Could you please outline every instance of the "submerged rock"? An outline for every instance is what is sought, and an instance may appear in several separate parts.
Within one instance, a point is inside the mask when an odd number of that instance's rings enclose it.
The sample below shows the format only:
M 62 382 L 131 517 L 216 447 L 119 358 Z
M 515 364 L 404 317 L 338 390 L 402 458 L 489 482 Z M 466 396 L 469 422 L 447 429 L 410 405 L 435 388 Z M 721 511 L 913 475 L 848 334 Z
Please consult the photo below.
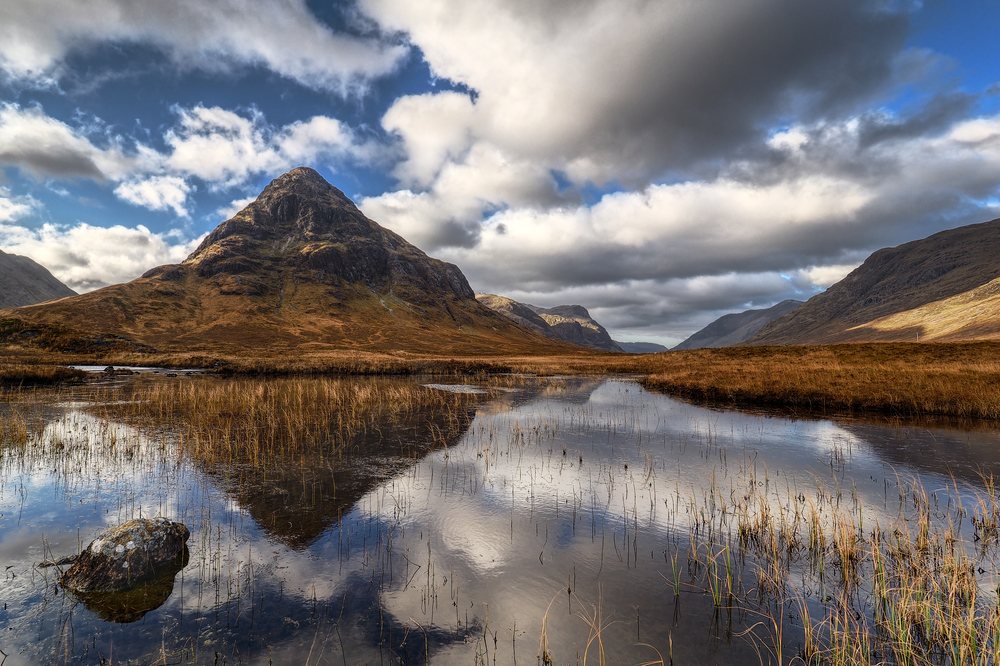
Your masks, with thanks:
M 185 525 L 162 518 L 149 519 L 133 519 L 102 532 L 80 555 L 71 568 L 62 575 L 61 582 L 67 588 L 76 592 L 121 591 L 128 589 L 165 568 L 169 568 L 184 556 L 186 542 L 191 534 Z
M 110 591 L 70 592 L 74 597 L 80 601 L 92 612 L 105 621 L 120 623 L 131 623 L 140 620 L 149 612 L 162 606 L 173 593 L 176 575 L 188 562 L 188 548 L 184 545 L 180 556 L 157 570 L 155 574 L 142 580 L 132 587 L 122 591 Z

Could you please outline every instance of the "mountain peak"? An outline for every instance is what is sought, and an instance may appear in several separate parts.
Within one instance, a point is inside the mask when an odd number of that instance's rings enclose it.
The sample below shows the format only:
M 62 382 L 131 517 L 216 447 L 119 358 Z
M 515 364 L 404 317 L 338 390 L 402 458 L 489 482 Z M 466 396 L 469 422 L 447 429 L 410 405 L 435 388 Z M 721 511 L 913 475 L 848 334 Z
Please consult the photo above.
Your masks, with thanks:
M 294 244 L 309 243 L 321 240 L 326 242 L 341 243 L 362 240 L 381 245 L 387 232 L 374 222 L 368 219 L 343 192 L 329 183 L 316 171 L 307 167 L 298 167 L 273 180 L 256 199 L 231 218 L 225 221 L 209 234 L 184 263 L 197 263 L 218 259 L 221 254 L 243 254 L 249 244 L 276 243 L 284 251 Z
M 307 198 L 328 200 L 340 206 L 357 210 L 355 204 L 340 190 L 324 179 L 322 175 L 310 167 L 301 166 L 293 169 L 273 180 L 264 189 L 258 197 L 255 203 L 278 197 L 297 196 Z

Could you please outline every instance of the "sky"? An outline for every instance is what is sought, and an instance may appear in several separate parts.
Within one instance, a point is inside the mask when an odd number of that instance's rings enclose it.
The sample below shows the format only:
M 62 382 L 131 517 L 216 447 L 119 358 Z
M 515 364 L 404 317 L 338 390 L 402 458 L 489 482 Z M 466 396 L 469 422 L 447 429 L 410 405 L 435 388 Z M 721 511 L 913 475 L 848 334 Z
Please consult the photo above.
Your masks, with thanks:
M 1000 0 L 359 0 L 355 1 L 257 0 L 5 0 L 0 5 L 0 250 L 31 257 L 79 293 L 133 279 L 154 266 L 182 261 L 212 229 L 252 200 L 269 181 L 295 166 L 310 165 L 354 200 L 366 215 L 434 256 L 458 264 L 474 289 L 542 306 L 581 304 L 618 339 L 677 343 L 723 314 L 772 305 L 787 298 L 805 300 L 838 281 L 875 250 L 1000 215 Z

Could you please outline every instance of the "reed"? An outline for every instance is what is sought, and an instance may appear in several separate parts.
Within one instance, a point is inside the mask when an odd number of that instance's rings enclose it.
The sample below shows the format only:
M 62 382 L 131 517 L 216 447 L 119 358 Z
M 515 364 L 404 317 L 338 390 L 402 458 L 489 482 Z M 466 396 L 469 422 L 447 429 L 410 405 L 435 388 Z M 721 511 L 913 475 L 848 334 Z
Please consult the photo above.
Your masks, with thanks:
M 435 390 L 410 382 L 344 380 L 331 378 L 282 378 L 265 382 L 251 379 L 220 380 L 206 377 L 174 381 L 153 381 L 110 388 L 93 393 L 93 408 L 109 417 L 128 420 L 148 429 L 169 427 L 179 431 L 185 450 L 201 459 L 220 463 L 264 465 L 274 457 L 319 450 L 340 456 L 359 436 L 374 434 L 423 413 L 444 414 L 445 419 L 458 420 L 478 400 L 477 396 Z

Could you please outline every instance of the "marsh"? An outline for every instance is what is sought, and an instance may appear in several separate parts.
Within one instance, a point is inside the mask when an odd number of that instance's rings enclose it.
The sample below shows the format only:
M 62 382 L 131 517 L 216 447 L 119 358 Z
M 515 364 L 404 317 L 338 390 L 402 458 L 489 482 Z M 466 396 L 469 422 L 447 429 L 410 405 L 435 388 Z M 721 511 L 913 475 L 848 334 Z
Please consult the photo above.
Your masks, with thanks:
M 42 663 L 385 663 L 719 664 L 886 661 L 890 663 L 994 663 L 1000 632 L 996 600 L 999 508 L 992 477 L 1000 471 L 1000 432 L 990 427 L 960 429 L 942 424 L 792 417 L 711 409 L 649 392 L 630 378 L 500 375 L 449 379 L 224 379 L 208 376 L 114 378 L 99 384 L 3 394 L 0 457 L 1 658 L 6 666 Z M 167 586 L 147 595 L 150 606 L 115 615 L 115 599 L 79 598 L 58 586 L 58 570 L 35 566 L 44 559 L 75 553 L 105 527 L 138 516 L 180 520 L 191 529 L 188 561 Z

